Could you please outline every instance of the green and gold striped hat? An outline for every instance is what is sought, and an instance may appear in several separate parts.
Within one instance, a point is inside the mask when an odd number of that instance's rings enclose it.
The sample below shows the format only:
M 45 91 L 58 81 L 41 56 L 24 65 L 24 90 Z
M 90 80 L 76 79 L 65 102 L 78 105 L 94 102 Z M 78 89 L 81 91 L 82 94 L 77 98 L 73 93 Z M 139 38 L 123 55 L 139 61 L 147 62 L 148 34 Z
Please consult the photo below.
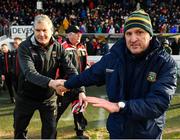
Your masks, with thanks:
M 124 26 L 124 33 L 129 29 L 131 28 L 138 27 L 143 29 L 149 33 L 151 37 L 152 35 L 153 37 L 153 30 L 150 17 L 149 18 L 148 12 L 147 14 L 144 10 L 140 9 L 142 10 L 137 10 L 131 13 L 126 20 Z

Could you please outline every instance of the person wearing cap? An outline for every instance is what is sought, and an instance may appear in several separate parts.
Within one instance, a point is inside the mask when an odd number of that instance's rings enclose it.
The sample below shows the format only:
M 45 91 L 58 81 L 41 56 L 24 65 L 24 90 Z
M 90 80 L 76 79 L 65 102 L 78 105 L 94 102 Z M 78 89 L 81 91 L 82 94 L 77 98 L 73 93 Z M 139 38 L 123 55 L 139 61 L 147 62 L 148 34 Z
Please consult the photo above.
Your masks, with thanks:
M 95 85 L 100 86 L 105 84 L 108 98 L 108 100 L 95 97 L 86 97 L 85 101 L 91 104 L 95 107 L 103 108 L 109 112 L 109 114 L 106 125 L 111 139 L 122 139 L 126 138 L 131 139 L 158 139 L 162 138 L 162 134 L 165 123 L 165 114 L 170 104 L 172 97 L 175 92 L 176 88 L 177 75 L 176 64 L 173 58 L 165 50 L 163 46 L 161 46 L 159 42 L 153 34 L 152 24 L 148 14 L 142 10 L 138 10 L 131 13 L 125 21 L 124 30 L 124 36 L 114 44 L 109 53 L 103 56 L 101 60 L 79 75 L 67 80 L 61 80 L 61 85 L 67 88 L 67 89 L 76 88 L 80 86 L 88 86 Z
M 89 137 L 83 134 L 87 125 L 87 121 L 83 114 L 83 110 L 85 106 L 86 108 L 86 104 L 85 101 L 83 105 L 82 100 L 83 97 L 84 99 L 85 95 L 85 91 L 84 87 L 81 88 L 82 92 L 78 91 L 80 90 L 74 89 L 63 96 L 58 96 L 58 105 L 57 122 L 58 122 L 62 115 L 69 105 L 70 104 L 72 103 L 72 110 L 74 121 L 75 128 L 76 134 L 76 138 L 79 139 L 88 139 Z M 67 39 L 61 44 L 65 50 L 71 60 L 73 64 L 76 68 L 79 73 L 80 73 L 86 69 L 89 66 L 87 62 L 87 51 L 85 47 L 81 42 L 81 38 L 82 34 L 78 26 L 75 26 L 71 25 L 66 31 L 67 35 Z M 59 78 L 67 78 L 67 74 L 66 76 L 65 73 L 60 67 L 59 74 Z
M 162 45 L 169 54 L 172 54 L 172 47 L 171 49 L 170 44 L 168 40 L 169 39 L 165 39 L 162 43 Z

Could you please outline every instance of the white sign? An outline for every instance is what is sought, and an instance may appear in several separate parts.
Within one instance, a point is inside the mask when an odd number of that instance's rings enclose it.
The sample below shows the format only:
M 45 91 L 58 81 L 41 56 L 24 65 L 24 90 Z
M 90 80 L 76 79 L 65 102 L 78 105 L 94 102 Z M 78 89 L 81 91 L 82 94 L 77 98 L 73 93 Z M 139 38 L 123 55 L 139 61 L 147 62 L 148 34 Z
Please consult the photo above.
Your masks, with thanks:
M 11 29 L 11 37 L 12 39 L 16 37 L 19 37 L 23 39 L 27 39 L 25 38 L 33 33 L 33 26 L 31 25 L 28 26 L 11 26 L 10 31 Z
M 42 10 L 43 9 L 42 2 L 43 1 L 38 1 L 37 0 L 36 7 L 38 10 Z

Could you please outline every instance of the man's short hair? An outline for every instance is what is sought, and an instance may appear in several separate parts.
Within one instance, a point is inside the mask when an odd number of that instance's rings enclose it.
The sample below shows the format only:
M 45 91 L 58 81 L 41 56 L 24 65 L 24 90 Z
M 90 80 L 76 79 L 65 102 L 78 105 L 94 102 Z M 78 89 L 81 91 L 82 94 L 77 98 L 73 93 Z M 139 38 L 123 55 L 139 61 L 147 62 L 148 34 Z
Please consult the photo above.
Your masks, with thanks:
M 22 38 L 20 37 L 14 37 L 14 40 L 18 40 L 22 41 Z
M 48 23 L 52 30 L 53 32 L 54 30 L 53 24 L 51 20 L 47 15 L 41 14 L 39 15 L 37 15 L 34 20 L 34 29 L 37 23 L 46 22 Z
M 1 44 L 1 47 L 5 46 L 9 46 L 5 43 Z

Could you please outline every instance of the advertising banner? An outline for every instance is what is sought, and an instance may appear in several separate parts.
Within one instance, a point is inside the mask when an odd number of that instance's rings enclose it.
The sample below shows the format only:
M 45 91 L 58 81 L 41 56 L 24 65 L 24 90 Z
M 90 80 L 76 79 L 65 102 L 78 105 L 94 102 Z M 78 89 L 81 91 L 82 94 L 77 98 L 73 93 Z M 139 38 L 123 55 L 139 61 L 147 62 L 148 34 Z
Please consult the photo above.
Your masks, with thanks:
M 11 38 L 14 39 L 15 37 L 19 37 L 23 39 L 27 39 L 25 38 L 33 33 L 33 26 L 31 25 L 28 26 L 11 26 L 10 31 L 11 29 Z

